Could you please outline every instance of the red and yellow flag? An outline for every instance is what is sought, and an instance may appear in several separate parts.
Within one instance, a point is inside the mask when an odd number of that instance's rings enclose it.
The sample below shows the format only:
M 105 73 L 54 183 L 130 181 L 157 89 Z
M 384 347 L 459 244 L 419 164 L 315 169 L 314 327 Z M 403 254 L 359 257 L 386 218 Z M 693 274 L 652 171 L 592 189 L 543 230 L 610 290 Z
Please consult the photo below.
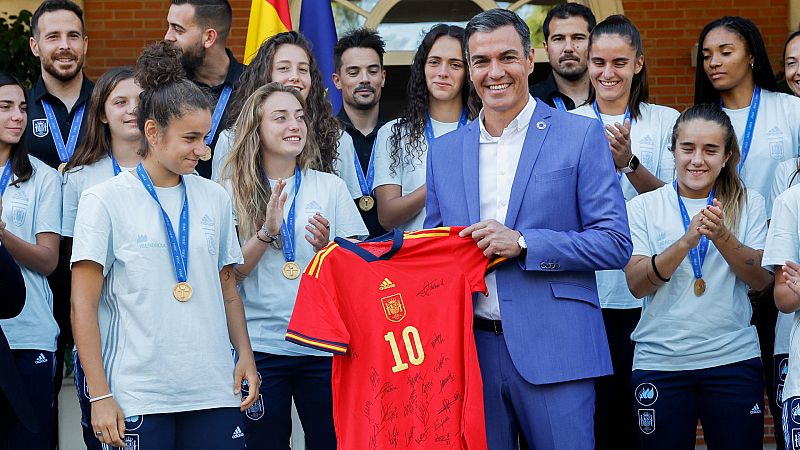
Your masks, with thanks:
M 244 55 L 244 61 L 247 65 L 256 54 L 259 48 L 264 41 L 276 34 L 287 31 L 292 29 L 289 5 L 287 0 L 252 0 L 248 26 L 246 43 Z

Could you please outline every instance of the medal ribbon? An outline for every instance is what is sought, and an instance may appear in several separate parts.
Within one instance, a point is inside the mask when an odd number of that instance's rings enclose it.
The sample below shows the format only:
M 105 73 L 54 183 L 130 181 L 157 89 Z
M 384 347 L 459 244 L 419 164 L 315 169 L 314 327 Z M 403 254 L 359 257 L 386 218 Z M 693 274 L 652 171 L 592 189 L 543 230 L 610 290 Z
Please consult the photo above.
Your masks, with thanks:
M 749 152 L 753 137 L 755 125 L 757 118 L 760 105 L 761 87 L 755 86 L 749 109 L 748 116 L 744 133 L 741 143 L 741 158 L 737 166 L 737 172 L 741 172 L 743 168 Z M 720 106 L 723 107 L 722 102 L 720 99 Z
M 283 253 L 287 262 L 291 262 L 295 261 L 295 248 L 294 244 L 295 230 L 295 209 L 297 196 L 301 185 L 302 174 L 298 165 L 295 168 L 295 178 L 293 198 L 287 219 L 283 220 L 280 231 L 283 239 Z
M 362 196 L 367 196 L 371 195 L 372 189 L 374 182 L 375 171 L 374 168 L 374 158 L 377 141 L 377 137 L 376 137 L 372 147 L 366 177 L 365 176 L 362 170 L 358 154 L 354 148 L 354 161 L 355 169 L 362 194 Z
M 52 106 L 46 100 L 42 99 L 42 104 L 46 117 L 56 148 L 59 158 L 63 164 L 68 162 L 72 156 L 75 150 L 85 110 L 85 103 L 78 108 L 74 116 L 72 124 L 70 128 L 68 139 L 65 144 L 59 125 L 57 121 Z
M 116 160 L 111 150 L 108 151 L 108 156 L 109 156 L 111 160 L 114 173 L 114 177 L 115 176 L 121 173 L 121 169 Z
M 561 110 L 562 111 L 568 111 L 563 100 L 560 96 L 556 95 L 552 97 L 552 99 L 557 109 Z M 594 110 L 597 111 L 597 109 Z
M 690 250 L 689 254 L 694 274 L 695 279 L 702 279 L 702 268 L 709 244 L 709 240 L 706 235 L 701 236 L 698 246 Z M 677 180 L 674 180 L 673 186 L 677 194 L 678 203 L 685 231 L 687 231 L 691 220 L 681 197 L 678 191 L 678 187 Z M 707 202 L 708 205 L 712 205 L 715 194 L 715 186 L 710 193 Z
M 213 141 L 215 135 L 221 121 L 221 119 L 227 105 L 233 89 L 232 85 L 226 83 L 221 93 L 212 115 L 212 126 L 210 132 L 205 138 L 205 144 L 210 146 Z
M 430 145 L 435 138 L 430 115 L 428 112 L 427 117 L 425 132 L 427 144 Z M 465 125 L 468 119 L 467 111 L 468 110 L 464 109 L 461 114 L 460 118 L 458 122 L 457 129 Z
M 136 167 L 136 172 L 140 180 L 150 195 L 156 202 L 161 210 L 166 232 L 170 245 L 170 250 L 177 279 L 180 282 L 186 282 L 188 277 L 188 256 L 189 248 L 188 244 L 189 236 L 189 209 L 185 183 L 184 184 L 184 197 L 182 209 L 180 214 L 179 231 L 179 238 L 176 237 L 171 220 L 161 204 L 154 186 L 147 172 L 141 163 Z M 183 176 L 180 181 L 183 182 Z
M 12 173 L 12 161 L 9 157 L 3 172 L 1 177 L 0 175 L 0 197 L 1 199 L 10 181 Z

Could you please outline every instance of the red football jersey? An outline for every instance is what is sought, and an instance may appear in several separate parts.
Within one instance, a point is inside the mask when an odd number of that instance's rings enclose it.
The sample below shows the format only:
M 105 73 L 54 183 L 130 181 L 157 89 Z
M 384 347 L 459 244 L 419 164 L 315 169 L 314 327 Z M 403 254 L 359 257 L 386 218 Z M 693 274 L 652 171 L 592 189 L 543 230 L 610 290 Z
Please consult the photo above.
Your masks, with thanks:
M 332 381 L 334 416 L 338 448 L 352 450 L 409 449 L 413 448 L 486 450 L 486 443 L 482 386 L 472 327 L 472 293 L 486 291 L 484 277 L 487 270 L 501 261 L 487 259 L 471 238 L 460 238 L 457 233 L 464 227 L 445 227 L 406 233 L 395 231 L 390 241 L 354 243 L 339 238 L 317 254 L 304 271 L 286 339 L 295 343 L 334 353 Z

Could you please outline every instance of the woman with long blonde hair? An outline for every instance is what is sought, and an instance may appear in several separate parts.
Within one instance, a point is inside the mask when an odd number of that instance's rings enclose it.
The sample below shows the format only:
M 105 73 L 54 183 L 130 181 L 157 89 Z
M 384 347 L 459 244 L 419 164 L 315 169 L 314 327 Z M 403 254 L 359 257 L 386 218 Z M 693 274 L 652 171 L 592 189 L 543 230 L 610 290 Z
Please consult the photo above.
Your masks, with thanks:
M 328 244 L 332 237 L 365 237 L 368 233 L 343 181 L 335 175 L 317 171 L 320 153 L 309 125 L 303 97 L 297 90 L 277 83 L 269 83 L 254 92 L 244 103 L 235 125 L 235 138 L 223 170 L 222 183 L 231 191 L 245 263 L 235 268 L 243 293 L 250 336 L 263 389 L 256 404 L 245 412 L 245 434 L 248 446 L 266 449 L 286 449 L 291 435 L 290 407 L 294 398 L 309 447 L 316 449 L 334 449 L 336 444 L 332 415 L 331 371 L 332 361 L 329 354 L 288 343 L 284 338 L 295 301 L 302 271 L 317 252 Z
M 643 449 L 694 449 L 696 421 L 701 421 L 710 448 L 762 449 L 764 384 L 757 331 L 751 324 L 752 309 L 748 296 L 748 288 L 763 289 L 772 282 L 772 275 L 761 267 L 761 252 L 764 247 L 767 226 L 763 197 L 754 189 L 746 189 L 736 170 L 740 155 L 734 129 L 728 116 L 716 105 L 705 104 L 691 107 L 677 118 L 672 137 L 672 151 L 675 157 L 676 181 L 632 199 L 628 204 L 629 221 L 634 248 L 632 257 L 625 269 L 629 288 L 635 297 L 644 298 L 641 318 L 631 338 L 635 343 L 631 388 L 636 404 L 637 421 Z

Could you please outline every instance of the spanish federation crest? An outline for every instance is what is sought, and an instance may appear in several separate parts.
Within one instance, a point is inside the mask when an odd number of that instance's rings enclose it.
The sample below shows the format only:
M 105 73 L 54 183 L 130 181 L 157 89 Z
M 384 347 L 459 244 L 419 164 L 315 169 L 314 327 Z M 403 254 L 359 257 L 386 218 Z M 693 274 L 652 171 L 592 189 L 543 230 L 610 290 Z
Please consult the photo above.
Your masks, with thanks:
M 638 409 L 638 422 L 640 430 L 645 434 L 652 434 L 655 430 L 655 426 L 654 409 Z
M 396 294 L 382 298 L 381 301 L 386 318 L 390 321 L 395 322 L 400 322 L 406 317 L 406 310 L 400 293 Z
M 36 119 L 32 120 L 32 129 L 34 136 L 41 138 L 47 136 L 49 129 L 46 117 L 41 119 Z

